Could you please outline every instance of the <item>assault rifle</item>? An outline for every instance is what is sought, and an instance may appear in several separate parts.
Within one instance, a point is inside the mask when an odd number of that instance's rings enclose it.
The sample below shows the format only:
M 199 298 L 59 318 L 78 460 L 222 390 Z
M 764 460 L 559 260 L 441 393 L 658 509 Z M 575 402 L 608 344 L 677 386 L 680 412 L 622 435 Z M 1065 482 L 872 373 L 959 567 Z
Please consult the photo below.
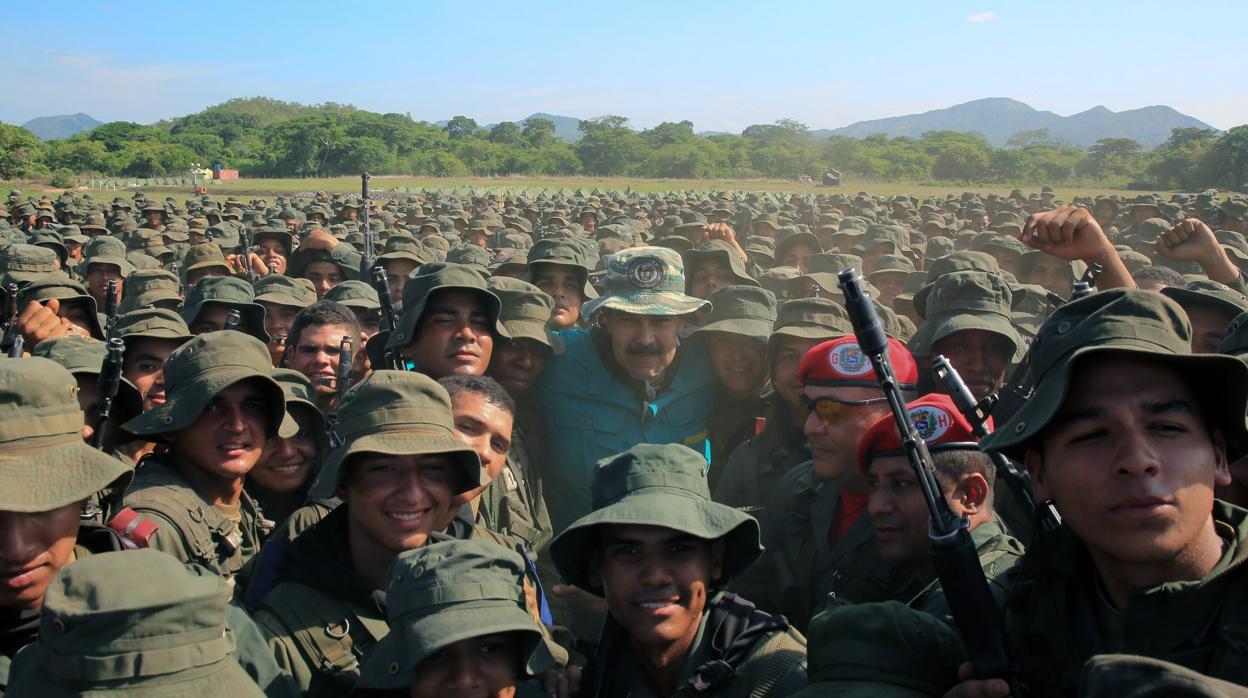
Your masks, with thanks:
M 990 590 L 969 531 L 969 520 L 955 514 L 946 500 L 939 484 L 931 455 L 912 423 L 888 354 L 888 339 L 871 298 L 862 291 L 862 277 L 851 267 L 839 273 L 839 284 L 845 296 L 845 304 L 861 351 L 869 358 L 900 435 L 903 449 L 914 471 L 930 512 L 929 529 L 930 553 L 937 576 L 978 678 L 1001 678 L 1013 684 L 1014 673 L 1007 651 L 1000 613 Z
M 388 283 L 388 276 L 384 267 L 378 266 L 372 269 L 372 284 L 379 297 L 382 323 L 381 330 L 393 333 L 397 325 L 391 292 Z M 406 365 L 395 349 L 384 349 L 384 356 L 385 368 L 397 370 L 406 370 Z
M 259 280 L 259 276 L 252 266 L 251 261 L 251 256 L 254 252 L 254 248 L 251 243 L 250 235 L 244 227 L 239 233 L 240 242 L 239 247 L 243 256 L 243 260 L 246 272 L 246 277 L 248 282 L 254 285 Z
M 362 202 L 361 225 L 363 236 L 363 247 L 359 273 L 361 279 L 368 279 L 370 270 L 375 263 L 375 237 L 369 222 L 369 211 L 371 207 L 370 174 L 365 171 L 361 176 L 361 188 Z
M 90 446 L 107 452 L 112 450 L 115 435 L 110 433 L 106 439 L 105 431 L 111 431 L 109 421 L 112 415 L 114 401 L 117 395 L 122 375 L 125 345 L 122 339 L 114 337 L 109 339 L 107 345 L 107 353 L 99 374 L 97 383 L 98 401 L 98 409 L 93 431 L 90 441 Z
M 118 283 L 114 280 L 108 280 L 106 287 L 106 294 L 104 308 L 104 313 L 106 318 L 105 337 L 109 338 L 113 337 L 114 327 L 115 327 L 118 310 Z

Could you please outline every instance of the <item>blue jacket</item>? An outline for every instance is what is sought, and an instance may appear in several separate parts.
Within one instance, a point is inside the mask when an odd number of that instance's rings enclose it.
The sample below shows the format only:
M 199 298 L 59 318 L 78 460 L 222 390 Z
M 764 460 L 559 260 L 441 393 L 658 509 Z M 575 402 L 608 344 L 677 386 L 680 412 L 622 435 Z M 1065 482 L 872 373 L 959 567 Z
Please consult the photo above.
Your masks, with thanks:
M 558 332 L 566 347 L 563 354 L 550 357 L 539 382 L 534 386 L 534 406 L 543 413 L 545 462 L 540 464 L 546 505 L 556 534 L 591 510 L 590 489 L 595 462 L 641 443 L 682 443 L 709 457 L 706 424 L 712 405 L 712 374 L 709 362 L 694 343 L 684 343 L 679 351 L 672 380 L 653 402 L 646 402 L 633 385 L 628 385 L 613 373 L 600 356 L 589 330 L 573 329 Z

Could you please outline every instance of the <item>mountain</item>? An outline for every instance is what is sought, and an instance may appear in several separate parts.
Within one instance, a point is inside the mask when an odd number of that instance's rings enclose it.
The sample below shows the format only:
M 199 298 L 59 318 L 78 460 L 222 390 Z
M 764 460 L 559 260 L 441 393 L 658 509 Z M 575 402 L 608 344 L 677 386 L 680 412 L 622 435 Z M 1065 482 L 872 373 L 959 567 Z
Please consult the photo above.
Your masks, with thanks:
M 43 141 L 67 138 L 77 133 L 90 130 L 103 123 L 84 113 L 78 113 L 71 115 L 48 116 L 35 118 L 21 125 Z
M 881 133 L 891 137 L 906 136 L 918 139 L 926 131 L 947 130 L 981 133 L 995 146 L 1003 146 L 1013 134 L 1028 130 L 1048 129 L 1052 138 L 1085 148 L 1104 138 L 1130 138 L 1150 148 L 1166 140 L 1173 128 L 1190 127 L 1209 129 L 1214 127 L 1166 106 L 1152 106 L 1115 113 L 1101 105 L 1066 118 L 1049 111 L 1037 110 L 1022 102 L 1007 98 L 988 98 L 917 114 L 858 122 L 841 128 L 811 132 L 818 137 L 840 135 L 860 138 Z
M 549 120 L 555 122 L 555 136 L 565 142 L 574 143 L 580 140 L 583 136 L 579 129 L 580 119 L 573 117 L 562 116 L 545 113 L 535 113 L 520 122 L 521 124 L 529 119 L 540 118 Z

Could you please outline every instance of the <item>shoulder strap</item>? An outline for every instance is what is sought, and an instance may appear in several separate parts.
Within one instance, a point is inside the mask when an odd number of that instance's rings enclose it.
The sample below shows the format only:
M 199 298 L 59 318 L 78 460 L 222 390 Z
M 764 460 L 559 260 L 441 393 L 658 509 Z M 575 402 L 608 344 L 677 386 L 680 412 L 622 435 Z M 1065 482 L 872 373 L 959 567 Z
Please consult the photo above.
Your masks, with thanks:
M 231 574 L 237 571 L 224 568 L 223 561 L 231 558 L 242 542 L 241 532 L 235 523 L 227 520 L 188 487 L 172 483 L 163 483 L 147 488 L 152 494 L 141 492 L 137 497 L 127 497 L 128 507 L 140 513 L 145 510 L 153 511 L 172 523 L 188 546 L 188 552 L 191 558 L 220 573 Z M 157 491 L 161 493 L 157 496 L 150 496 Z
M 304 585 L 292 582 L 280 585 L 264 599 L 262 607 L 273 613 L 287 630 L 288 634 L 308 663 L 316 671 L 336 678 L 349 677 L 353 681 L 359 670 L 358 657 L 376 641 L 348 603 Z
M 757 650 L 761 640 L 774 631 L 781 635 L 786 635 L 790 625 L 783 616 L 774 616 L 758 610 L 752 603 L 731 593 L 723 593 L 711 609 L 705 622 L 709 624 L 705 632 L 710 633 L 711 657 L 705 664 L 695 669 L 689 681 L 681 689 L 682 694 L 696 698 L 714 695 L 719 690 L 730 683 Z

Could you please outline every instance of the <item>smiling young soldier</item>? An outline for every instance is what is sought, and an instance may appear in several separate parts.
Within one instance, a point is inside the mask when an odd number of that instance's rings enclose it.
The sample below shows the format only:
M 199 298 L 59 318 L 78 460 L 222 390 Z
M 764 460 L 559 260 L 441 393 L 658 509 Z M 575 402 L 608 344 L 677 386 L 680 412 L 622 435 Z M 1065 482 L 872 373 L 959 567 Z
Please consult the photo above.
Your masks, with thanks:
M 342 695 L 352 687 L 359 673 L 359 658 L 389 632 L 383 605 L 376 593 L 385 590 L 386 572 L 399 553 L 421 547 L 432 540 L 447 540 L 446 529 L 462 502 L 458 496 L 481 485 L 481 466 L 475 451 L 454 436 L 450 399 L 444 389 L 422 373 L 377 370 L 346 392 L 338 411 L 337 430 L 344 443 L 330 453 L 311 492 L 318 497 L 336 493 L 343 503 L 292 541 L 277 564 L 277 584 L 264 598 L 255 616 L 279 661 L 309 696 Z
M 734 586 L 766 610 L 783 614 L 802 630 L 830 593 L 854 603 L 910 598 L 918 586 L 881 559 L 867 510 L 869 493 L 865 476 L 857 469 L 856 448 L 863 432 L 889 409 L 870 363 L 851 335 L 827 341 L 811 349 L 803 358 L 797 374 L 809 412 L 804 429 L 812 449 L 811 463 L 791 469 L 772 489 L 761 522 L 766 553 Z M 912 357 L 898 341 L 889 339 L 889 355 L 903 393 L 913 392 L 918 372 Z
M 555 329 L 568 329 L 576 326 L 581 319 L 581 307 L 583 303 L 599 296 L 588 281 L 589 268 L 584 252 L 580 246 L 569 240 L 556 238 L 538 241 L 527 253 L 528 267 L 524 278 L 552 297 L 554 301 L 554 308 L 550 322 Z
M 1094 654 L 1135 654 L 1168 661 L 1209 676 L 1242 684 L 1248 680 L 1248 654 L 1237 640 L 1247 631 L 1242 605 L 1248 586 L 1243 560 L 1248 553 L 1248 513 L 1214 499 L 1214 486 L 1229 482 L 1228 463 L 1244 455 L 1248 437 L 1244 417 L 1248 391 L 1248 367 L 1230 356 L 1190 354 L 1191 327 L 1179 305 L 1157 293 L 1114 289 L 1058 307 L 1041 328 L 1030 352 L 1036 383 L 1034 396 L 982 443 L 983 448 L 1000 450 L 1026 464 L 1040 499 L 1053 499 L 1065 526 L 1040 538 L 1026 555 L 1007 607 L 1006 628 L 1023 677 L 1033 696 L 1073 695 L 1081 668 Z M 1006 695 L 1004 681 L 964 681 L 950 695 Z
M 604 598 L 610 614 L 602 633 L 598 658 L 586 683 L 596 698 L 619 696 L 721 695 L 788 696 L 805 684 L 805 641 L 783 618 L 763 613 L 743 598 L 721 591 L 725 583 L 752 563 L 760 553 L 757 521 L 747 514 L 710 501 L 706 483 L 706 461 L 694 451 L 678 444 L 641 445 L 597 462 L 593 479 L 592 512 L 576 521 L 551 543 L 551 556 L 566 581 Z
M 326 413 L 331 412 L 340 398 L 341 390 L 338 384 L 342 339 L 351 336 L 354 348 L 359 346 L 359 327 L 354 314 L 348 308 L 330 300 L 321 300 L 300 311 L 293 322 L 287 339 L 282 365 L 300 372 L 311 381 L 321 409 Z M 362 368 L 363 352 L 353 352 L 353 373 Z
M 279 366 L 285 350 L 285 346 L 295 319 L 301 310 L 310 306 L 318 300 L 311 283 L 307 279 L 287 277 L 279 273 L 269 275 L 259 280 L 255 285 L 255 303 L 263 307 L 265 311 L 265 329 L 270 338 L 268 343 L 274 366 Z
M 200 335 L 175 350 L 163 367 L 168 399 L 122 426 L 128 433 L 164 442 L 169 447 L 166 453 L 150 454 L 141 461 L 122 503 L 158 528 L 149 538 L 135 542 L 204 566 L 230 581 L 236 577 L 257 551 L 272 523 L 264 519 L 254 501 L 243 489 L 244 478 L 260 459 L 273 436 L 293 437 L 297 427 L 286 413 L 284 393 L 272 378 L 267 347 L 254 337 L 227 330 Z

